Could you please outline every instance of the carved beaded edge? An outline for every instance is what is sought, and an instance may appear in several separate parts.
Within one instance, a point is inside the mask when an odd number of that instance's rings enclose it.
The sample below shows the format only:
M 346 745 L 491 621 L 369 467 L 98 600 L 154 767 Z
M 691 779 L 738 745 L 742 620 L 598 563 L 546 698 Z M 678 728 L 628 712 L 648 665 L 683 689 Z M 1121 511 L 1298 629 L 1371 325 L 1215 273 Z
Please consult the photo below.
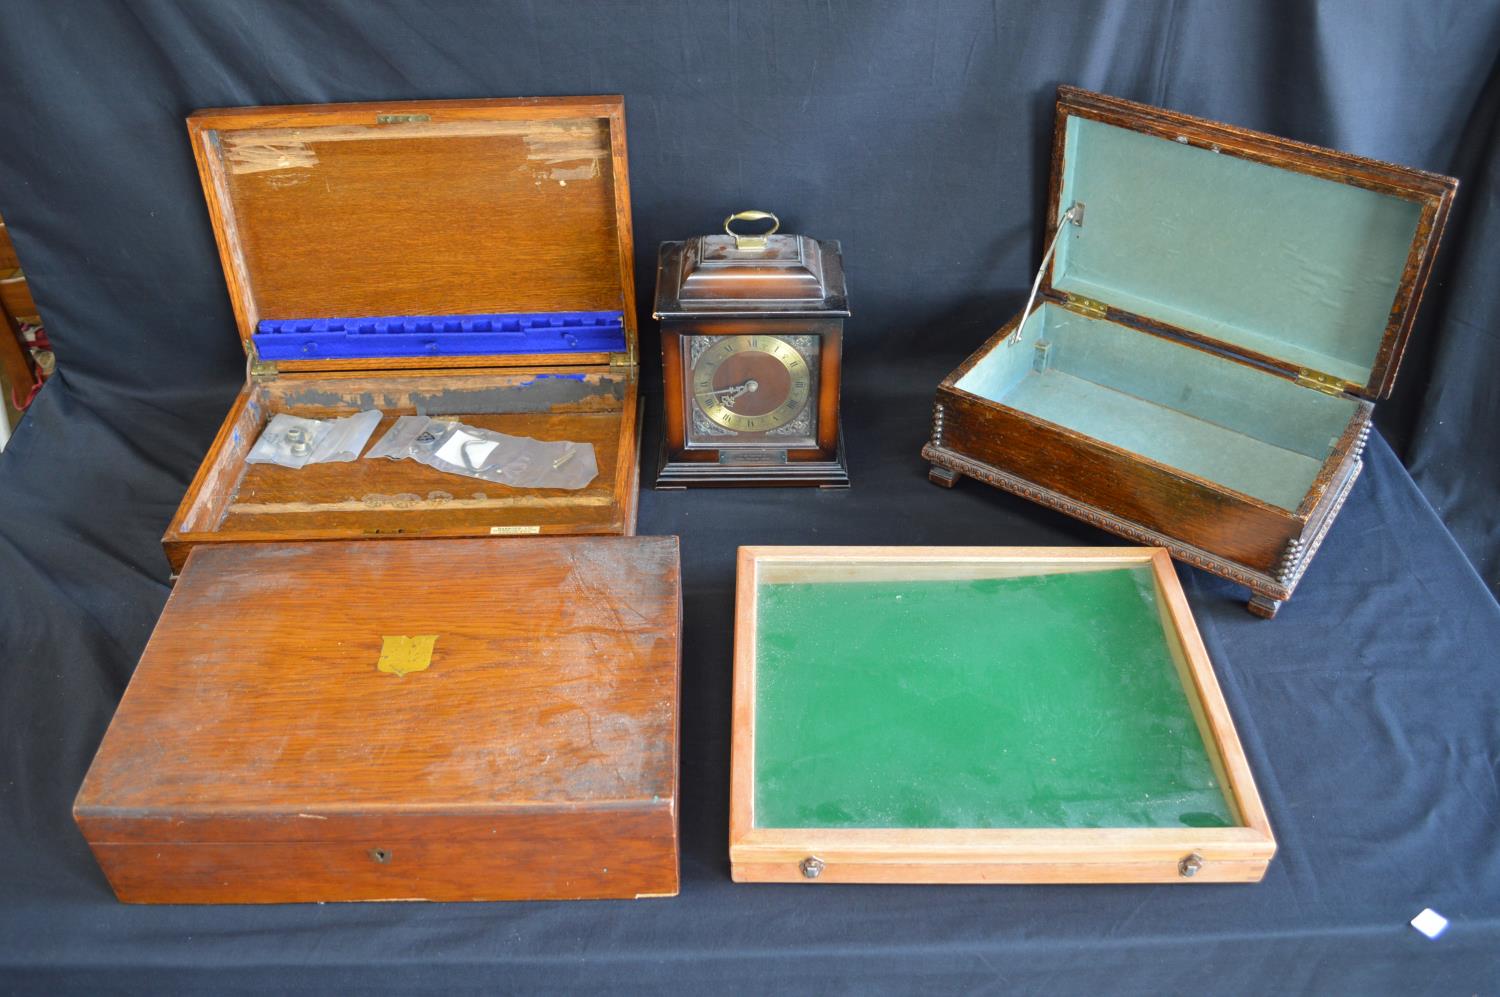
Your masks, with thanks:
M 1274 576 L 1251 570 L 1158 532 L 1122 519 L 1104 511 L 1018 477 L 959 455 L 941 447 L 943 407 L 937 403 L 933 418 L 933 439 L 921 451 L 922 458 L 935 465 L 976 479 L 1139 543 L 1164 547 L 1174 558 L 1249 588 L 1255 593 L 1279 602 L 1289 598 L 1323 540 L 1362 470 L 1363 462 L 1358 459 L 1368 435 L 1368 423 L 1361 433 L 1352 470 L 1316 531 L 1306 543 L 1300 538 L 1290 541 Z

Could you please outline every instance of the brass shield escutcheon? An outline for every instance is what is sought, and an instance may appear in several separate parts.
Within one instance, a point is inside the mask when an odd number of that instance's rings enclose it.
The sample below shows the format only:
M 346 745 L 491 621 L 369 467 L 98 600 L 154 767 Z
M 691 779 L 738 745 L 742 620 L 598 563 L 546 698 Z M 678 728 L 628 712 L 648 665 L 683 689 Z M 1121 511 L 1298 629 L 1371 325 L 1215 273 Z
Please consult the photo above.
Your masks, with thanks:
M 426 670 L 430 666 L 433 649 L 438 635 L 419 635 L 415 636 L 384 636 L 381 654 L 376 666 L 379 671 L 394 674 L 399 677 L 411 672 Z

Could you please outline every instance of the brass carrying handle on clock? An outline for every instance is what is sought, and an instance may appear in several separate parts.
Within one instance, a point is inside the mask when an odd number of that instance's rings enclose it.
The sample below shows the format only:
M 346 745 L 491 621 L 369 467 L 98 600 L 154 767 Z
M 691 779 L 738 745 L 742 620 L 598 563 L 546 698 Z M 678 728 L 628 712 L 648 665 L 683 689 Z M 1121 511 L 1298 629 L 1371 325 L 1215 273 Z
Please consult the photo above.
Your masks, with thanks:
M 754 249 L 762 249 L 766 247 L 768 237 L 779 230 L 779 220 L 773 213 L 756 210 L 747 210 L 735 213 L 725 218 L 724 231 L 735 238 L 737 250 Z M 740 234 L 732 230 L 731 224 L 736 221 L 756 221 L 770 219 L 774 223 L 768 231 L 755 235 Z

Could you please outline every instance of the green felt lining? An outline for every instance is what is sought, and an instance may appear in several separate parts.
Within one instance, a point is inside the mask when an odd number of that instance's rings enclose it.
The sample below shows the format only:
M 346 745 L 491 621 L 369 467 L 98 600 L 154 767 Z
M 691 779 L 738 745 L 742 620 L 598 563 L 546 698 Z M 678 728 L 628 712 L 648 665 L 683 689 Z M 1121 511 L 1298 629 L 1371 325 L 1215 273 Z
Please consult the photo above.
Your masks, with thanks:
M 1296 510 L 1359 406 L 1356 400 L 1305 389 L 1286 379 L 1215 354 L 1045 303 L 1029 316 L 1017 344 L 995 346 L 956 385 L 962 389 L 1222 485 L 1287 510 Z M 1047 343 L 1044 369 L 1037 370 L 1039 342 Z
M 764 828 L 1224 827 L 1239 823 L 1216 772 L 1167 643 L 1151 568 L 1143 566 L 1011 578 L 905 581 L 761 583 L 757 589 L 754 825 Z
M 1370 377 L 1422 211 L 1418 202 L 1183 144 L 1072 115 L 1068 120 L 1059 210 L 1077 200 L 1085 203 L 1084 225 L 1068 227 L 1055 255 L 1052 284 L 1057 290 L 1074 293 L 1247 350 L 1364 385 Z

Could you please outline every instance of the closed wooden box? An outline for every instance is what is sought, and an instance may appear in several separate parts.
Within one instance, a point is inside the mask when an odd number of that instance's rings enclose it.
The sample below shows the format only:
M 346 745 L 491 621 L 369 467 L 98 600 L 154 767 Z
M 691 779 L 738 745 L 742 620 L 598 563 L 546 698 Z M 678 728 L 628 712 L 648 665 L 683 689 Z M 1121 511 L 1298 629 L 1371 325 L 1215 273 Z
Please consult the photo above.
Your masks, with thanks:
M 165 903 L 632 898 L 677 893 L 677 742 L 681 595 L 676 538 L 586 537 L 209 544 L 192 551 L 77 797 L 75 817 L 120 900 Z
M 924 453 L 934 482 L 951 487 L 963 475 L 1003 488 L 1136 541 L 1167 547 L 1175 557 L 1248 586 L 1251 610 L 1268 617 L 1291 595 L 1360 472 L 1373 404 L 1390 393 L 1456 187 L 1454 180 L 1063 86 L 1057 104 L 1047 237 L 1056 254 L 1044 263 L 1036 307 L 1003 327 L 940 384 Z
M 640 419 L 632 238 L 623 102 L 619 97 L 557 97 L 250 108 L 199 111 L 187 121 L 245 354 L 248 377 L 164 536 L 174 572 L 195 545 L 293 539 L 633 533 L 636 510 Z M 592 443 L 600 473 L 583 490 L 519 489 L 445 474 L 410 460 L 313 464 L 298 470 L 243 461 L 269 419 L 279 412 L 318 418 L 382 409 L 377 438 L 402 414 L 442 415 L 509 435 Z

